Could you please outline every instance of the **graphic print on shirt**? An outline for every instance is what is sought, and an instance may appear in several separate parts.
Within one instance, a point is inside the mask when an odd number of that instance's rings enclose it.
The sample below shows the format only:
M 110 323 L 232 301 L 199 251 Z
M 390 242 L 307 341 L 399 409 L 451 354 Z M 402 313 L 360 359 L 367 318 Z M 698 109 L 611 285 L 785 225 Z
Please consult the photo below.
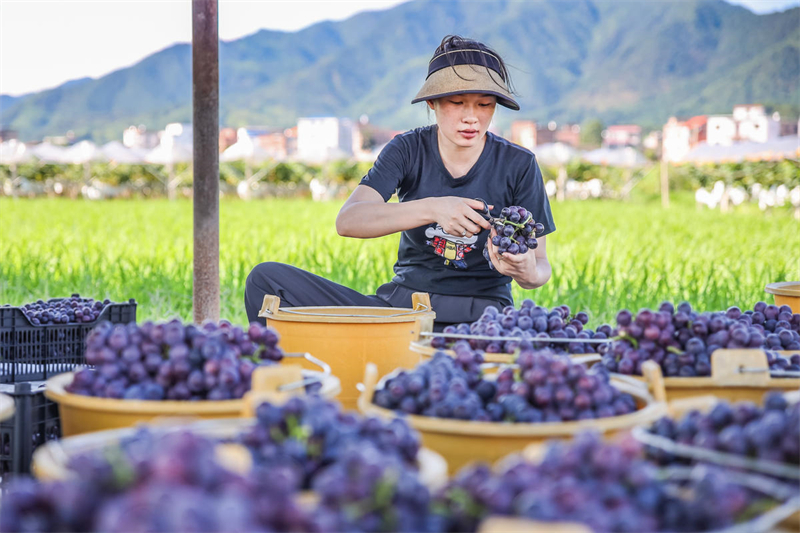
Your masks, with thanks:
M 438 223 L 434 226 L 428 227 L 425 232 L 426 237 L 432 240 L 427 240 L 426 244 L 433 247 L 436 254 L 443 257 L 445 265 L 452 265 L 456 268 L 463 269 L 467 269 L 467 265 L 463 255 L 475 249 L 474 245 L 478 238 L 476 234 L 469 237 L 456 236 L 448 234 Z

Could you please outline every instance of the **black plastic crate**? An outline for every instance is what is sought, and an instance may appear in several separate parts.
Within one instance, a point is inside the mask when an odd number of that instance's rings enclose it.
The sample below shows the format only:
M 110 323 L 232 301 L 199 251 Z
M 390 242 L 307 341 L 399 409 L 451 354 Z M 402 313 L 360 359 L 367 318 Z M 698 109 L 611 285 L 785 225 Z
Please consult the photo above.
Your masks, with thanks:
M 44 382 L 24 382 L 12 384 L 0 384 L 0 392 L 13 397 L 15 405 L 14 417 L 0 423 L 0 476 L 3 482 L 17 474 L 25 474 L 30 472 L 32 455 L 35 449 L 49 440 L 60 438 L 61 431 L 58 405 L 44 397 Z
M 19 307 L 0 307 L 0 383 L 10 383 L 45 380 L 55 375 L 72 370 L 77 365 L 84 364 L 85 341 L 89 331 L 102 321 L 109 321 L 116 324 L 127 324 L 136 321 L 136 301 L 132 299 L 127 303 L 109 303 L 101 312 L 97 320 L 87 323 L 33 325 Z M 52 299 L 48 302 L 60 301 L 62 299 Z

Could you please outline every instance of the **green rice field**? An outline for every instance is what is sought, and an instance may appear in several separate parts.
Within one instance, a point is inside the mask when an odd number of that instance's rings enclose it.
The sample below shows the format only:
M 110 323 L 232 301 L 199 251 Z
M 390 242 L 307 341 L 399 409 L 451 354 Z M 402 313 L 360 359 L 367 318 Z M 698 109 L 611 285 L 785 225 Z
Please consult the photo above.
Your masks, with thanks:
M 731 305 L 750 306 L 760 299 L 772 300 L 763 290 L 768 282 L 800 279 L 800 223 L 784 213 L 698 211 L 689 203 L 664 210 L 658 203 L 603 201 L 573 201 L 553 205 L 557 231 L 546 240 L 554 278 L 539 290 L 525 291 L 514 285 L 515 301 L 528 297 L 547 307 L 562 304 L 589 312 L 592 326 L 612 319 L 617 310 L 657 306 L 662 300 L 688 301 L 701 310 L 725 309 Z M 192 317 L 192 201 L 141 200 L 92 202 L 80 200 L 0 198 L 0 304 L 18 305 L 41 298 L 60 297 L 76 292 L 83 296 L 123 301 L 134 297 L 138 304 L 138 320 Z M 243 304 L 243 284 L 252 266 L 263 261 L 285 262 L 329 278 L 363 292 L 371 292 L 391 278 L 399 235 L 367 241 L 338 237 L 333 224 L 341 202 L 317 203 L 303 199 L 273 199 L 247 202 L 227 199 L 221 201 L 220 265 L 222 317 L 241 324 L 247 322 Z

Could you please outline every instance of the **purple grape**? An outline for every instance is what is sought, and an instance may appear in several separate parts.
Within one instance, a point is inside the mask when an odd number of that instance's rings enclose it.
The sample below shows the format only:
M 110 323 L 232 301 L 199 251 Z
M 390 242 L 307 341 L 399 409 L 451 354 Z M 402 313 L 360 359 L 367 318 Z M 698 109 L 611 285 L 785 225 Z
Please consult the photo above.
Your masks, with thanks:
M 731 405 L 726 402 L 720 402 L 706 415 L 693 410 L 678 422 L 666 417 L 655 423 L 649 430 L 654 433 L 681 442 L 729 453 L 751 457 L 758 457 L 789 464 L 800 465 L 800 448 L 794 441 L 800 442 L 800 406 L 796 403 L 789 405 L 781 393 L 771 392 L 764 395 L 764 409 L 750 402 L 741 402 Z M 662 464 L 670 464 L 679 460 L 674 457 L 654 449 L 648 449 L 648 456 Z
M 91 299 L 83 299 L 78 295 L 74 295 L 69 298 L 51 299 L 46 302 L 42 300 L 22 305 L 20 309 L 33 325 L 80 323 L 88 323 L 96 321 L 102 311 L 106 306 L 112 303 L 107 299 L 102 302 Z
M 69 393 L 107 397 L 156 400 L 168 399 L 178 401 L 205 399 L 223 400 L 242 397 L 249 389 L 252 373 L 258 364 L 269 364 L 282 358 L 283 353 L 277 345 L 278 335 L 268 328 L 255 324 L 246 331 L 223 322 L 218 325 L 209 323 L 200 328 L 174 320 L 163 324 L 144 323 L 140 327 L 133 323 L 126 326 L 101 323 L 87 336 L 87 362 L 97 365 L 97 371 L 84 370 L 78 373 L 72 384 L 67 387 Z M 130 387 L 135 389 L 128 394 Z
M 652 360 L 660 364 L 665 375 L 689 377 L 710 375 L 710 356 L 716 350 L 722 348 L 752 348 L 783 349 L 789 341 L 794 342 L 794 335 L 800 335 L 791 325 L 794 315 L 783 316 L 790 319 L 762 326 L 752 319 L 760 310 L 747 310 L 743 312 L 739 308 L 731 307 L 727 312 L 697 313 L 685 302 L 675 308 L 670 302 L 661 303 L 658 313 L 643 309 L 634 317 L 626 311 L 619 312 L 617 319 L 618 328 L 621 338 L 598 352 L 611 351 L 619 355 L 634 347 L 639 358 L 627 357 L 636 363 L 634 373 L 640 373 L 641 361 Z M 768 355 L 771 369 L 785 369 L 791 364 L 786 358 Z M 606 358 L 603 364 L 613 371 L 619 371 L 619 359 L 612 362 Z M 770 316 L 779 316 L 781 311 L 777 308 L 770 311 Z M 629 364 L 625 363 L 621 366 L 626 373 L 630 370 Z M 668 352 L 677 352 L 678 356 L 670 357 Z M 655 326 L 661 331 L 657 337 Z

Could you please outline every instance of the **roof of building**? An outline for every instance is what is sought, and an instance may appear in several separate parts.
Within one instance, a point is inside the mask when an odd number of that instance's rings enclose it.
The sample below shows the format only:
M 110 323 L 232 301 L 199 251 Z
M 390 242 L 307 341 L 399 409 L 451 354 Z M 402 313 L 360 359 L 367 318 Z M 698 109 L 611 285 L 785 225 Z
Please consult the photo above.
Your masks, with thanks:
M 772 160 L 800 156 L 800 137 L 795 135 L 782 137 L 763 143 L 749 141 L 734 143 L 728 146 L 720 145 L 710 145 L 704 142 L 700 143 L 683 158 L 682 162 L 710 163 L 717 162 L 735 162 L 745 160 Z
M 708 117 L 705 115 L 698 115 L 700 116 L 695 116 L 685 121 L 685 125 L 691 129 L 698 128 L 708 123 Z
M 637 133 L 641 132 L 641 126 L 628 124 L 629 125 L 614 125 L 608 126 L 607 130 L 612 131 L 624 131 L 633 133 Z

